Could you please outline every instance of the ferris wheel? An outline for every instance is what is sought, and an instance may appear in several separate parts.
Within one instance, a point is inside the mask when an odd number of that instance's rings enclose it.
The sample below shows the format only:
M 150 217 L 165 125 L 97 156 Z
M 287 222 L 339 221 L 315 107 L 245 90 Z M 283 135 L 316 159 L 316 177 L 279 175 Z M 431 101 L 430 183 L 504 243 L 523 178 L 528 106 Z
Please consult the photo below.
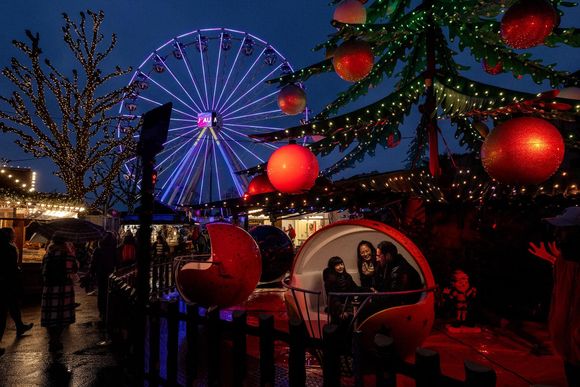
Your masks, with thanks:
M 248 177 L 237 172 L 265 162 L 282 143 L 265 143 L 252 140 L 249 135 L 283 129 L 298 124 L 300 119 L 305 122 L 308 109 L 300 116 L 288 116 L 281 111 L 277 103 L 278 87 L 264 81 L 294 71 L 287 59 L 269 43 L 249 33 L 225 28 L 212 28 L 192 31 L 167 41 L 148 56 L 133 74 L 130 82 L 134 91 L 125 97 L 119 108 L 118 136 L 123 136 L 127 126 L 136 124 L 143 113 L 171 101 L 173 106 L 168 135 L 163 151 L 157 155 L 155 168 L 157 173 L 156 199 L 171 206 L 195 204 L 242 196 L 248 184 Z M 125 166 L 125 172 L 130 179 L 135 177 L 137 158 L 131 158 Z

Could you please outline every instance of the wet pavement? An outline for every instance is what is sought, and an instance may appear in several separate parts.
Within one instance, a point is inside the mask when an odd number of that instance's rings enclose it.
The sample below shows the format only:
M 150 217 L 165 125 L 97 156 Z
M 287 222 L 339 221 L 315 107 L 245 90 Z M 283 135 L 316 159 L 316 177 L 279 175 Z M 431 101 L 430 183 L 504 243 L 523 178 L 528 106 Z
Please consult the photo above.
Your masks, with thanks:
M 0 386 L 12 387 L 21 386 L 106 386 L 110 387 L 130 385 L 120 364 L 119 360 L 108 345 L 102 345 L 107 338 L 105 332 L 100 327 L 95 296 L 88 296 L 83 289 L 77 288 L 76 299 L 80 304 L 76 311 L 76 322 L 64 331 L 62 339 L 64 348 L 61 354 L 48 352 L 48 337 L 45 328 L 40 327 L 40 302 L 22 306 L 23 322 L 34 322 L 34 327 L 20 338 L 16 338 L 16 331 L 12 320 L 8 318 L 8 326 L 0 346 L 6 349 L 6 353 L 0 358 Z
M 83 289 L 77 288 L 77 301 L 81 304 L 77 311 L 77 322 L 69 327 L 63 335 L 64 350 L 61 355 L 49 354 L 46 330 L 40 327 L 40 305 L 30 305 L 23 307 L 23 321 L 34 322 L 35 326 L 24 336 L 18 339 L 11 318 L 0 347 L 6 348 L 6 354 L 0 358 L 0 386 L 108 386 L 134 386 L 123 369 L 121 360 L 113 352 L 109 345 L 101 345 L 107 338 L 106 333 L 99 327 L 96 297 L 86 295 Z M 528 386 L 533 385 L 566 386 L 561 360 L 550 349 L 550 342 L 545 325 L 540 323 L 523 323 L 517 330 L 497 327 L 482 327 L 482 333 L 449 333 L 442 324 L 437 324 L 423 346 L 440 353 L 442 373 L 457 379 L 464 379 L 464 361 L 467 360 L 494 368 L 497 374 L 497 386 Z M 248 323 L 257 323 L 254 318 L 260 313 L 270 313 L 274 315 L 277 329 L 284 329 L 286 315 L 280 290 L 255 292 L 245 306 L 248 311 Z M 259 385 L 258 342 L 256 338 L 248 338 L 248 367 L 247 386 Z M 276 386 L 288 385 L 287 374 L 288 347 L 278 342 L 276 348 Z M 322 370 L 313 362 L 307 369 L 307 386 L 322 385 Z M 179 379 L 184 380 L 185 356 L 184 326 L 181 322 L 179 340 Z M 415 386 L 414 381 L 399 375 L 397 386 Z M 199 386 L 208 385 L 202 368 L 194 385 Z M 165 364 L 166 354 L 164 350 L 166 335 L 162 334 L 160 361 Z M 343 386 L 353 385 L 352 377 L 343 377 Z M 370 375 L 365 378 L 365 385 L 374 385 L 374 379 Z M 229 348 L 223 347 L 225 358 Z M 162 375 L 166 365 L 161 364 Z

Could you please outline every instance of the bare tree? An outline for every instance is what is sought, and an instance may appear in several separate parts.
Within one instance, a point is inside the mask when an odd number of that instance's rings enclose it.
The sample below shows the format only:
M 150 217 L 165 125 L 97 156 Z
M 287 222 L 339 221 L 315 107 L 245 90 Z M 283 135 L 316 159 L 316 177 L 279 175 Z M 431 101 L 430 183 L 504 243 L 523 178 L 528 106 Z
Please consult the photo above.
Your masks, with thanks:
M 26 64 L 14 57 L 2 73 L 16 87 L 10 96 L 0 96 L 0 105 L 9 105 L 0 109 L 0 130 L 13 133 L 18 137 L 15 143 L 34 157 L 51 159 L 57 167 L 56 175 L 63 181 L 70 197 L 79 200 L 85 200 L 88 193 L 98 192 L 93 205 L 100 206 L 106 201 L 124 163 L 134 149 L 133 135 L 138 126 L 123 125 L 124 136 L 116 136 L 116 127 L 122 118 L 108 113 L 132 90 L 131 86 L 113 89 L 111 81 L 130 72 L 131 68 L 123 70 L 118 65 L 110 72 L 104 75 L 100 67 L 116 45 L 116 35 L 112 34 L 108 45 L 103 43 L 104 37 L 100 30 L 104 17 L 102 10 L 96 13 L 89 10 L 86 14 L 81 12 L 78 24 L 64 13 L 63 40 L 82 70 L 73 69 L 70 77 L 54 67 L 49 59 L 43 59 L 39 41 L 39 34 L 26 31 L 28 43 L 16 40 L 11 43 L 26 57 Z M 106 165 L 107 174 L 96 173 Z

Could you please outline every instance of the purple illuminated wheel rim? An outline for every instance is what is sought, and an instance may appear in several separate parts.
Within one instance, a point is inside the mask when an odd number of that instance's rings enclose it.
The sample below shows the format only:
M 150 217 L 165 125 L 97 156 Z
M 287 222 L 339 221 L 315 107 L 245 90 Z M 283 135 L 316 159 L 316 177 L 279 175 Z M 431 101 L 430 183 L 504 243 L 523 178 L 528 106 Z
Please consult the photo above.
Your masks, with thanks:
M 118 110 L 123 117 L 117 125 L 117 136 L 123 136 L 127 126 L 137 125 L 142 114 L 167 102 L 174 103 L 167 141 L 162 152 L 157 155 L 155 168 L 157 172 L 156 199 L 171 206 L 198 204 L 242 196 L 251 180 L 247 176 L 235 173 L 266 162 L 269 157 L 282 143 L 263 143 L 250 139 L 250 135 L 278 130 L 297 125 L 301 119 L 307 121 L 306 115 L 286 116 L 277 105 L 278 86 L 265 81 L 293 71 L 287 59 L 269 43 L 249 33 L 225 28 L 199 29 L 173 38 L 154 50 L 139 66 L 132 76 L 130 83 L 135 85 L 134 93 L 126 95 Z M 138 158 L 131 158 L 125 166 L 124 177 L 137 179 Z

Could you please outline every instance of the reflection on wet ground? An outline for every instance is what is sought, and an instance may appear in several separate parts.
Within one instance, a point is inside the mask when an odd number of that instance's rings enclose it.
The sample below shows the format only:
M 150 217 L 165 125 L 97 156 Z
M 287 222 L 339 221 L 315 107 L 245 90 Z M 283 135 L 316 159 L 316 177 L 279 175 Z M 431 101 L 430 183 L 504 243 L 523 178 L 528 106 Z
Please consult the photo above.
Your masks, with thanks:
M 21 339 L 15 339 L 15 329 L 10 319 L 1 347 L 6 348 L 6 354 L 0 358 L 0 386 L 126 386 L 130 384 L 118 358 L 112 353 L 110 345 L 98 345 L 108 337 L 99 327 L 96 297 L 86 296 L 83 289 L 78 289 L 77 301 L 81 303 L 77 311 L 77 323 L 70 326 L 63 336 L 64 350 L 62 355 L 57 356 L 48 352 L 48 344 L 45 330 L 40 327 L 40 310 L 38 305 L 23 308 L 24 321 L 35 322 L 35 327 Z M 524 323 L 517 335 L 512 329 L 484 327 L 481 333 L 449 333 L 442 324 L 437 325 L 422 347 L 438 351 L 441 358 L 441 367 L 444 374 L 460 379 L 464 378 L 463 361 L 468 360 L 496 369 L 498 386 L 527 386 L 535 384 L 565 386 L 561 360 L 552 353 L 547 331 L 542 323 Z M 254 293 L 242 307 L 248 311 L 248 323 L 257 325 L 259 313 L 269 313 L 274 315 L 277 329 L 287 330 L 287 317 L 280 288 L 270 291 L 262 289 Z M 257 338 L 248 337 L 248 386 L 259 385 L 258 356 L 259 343 Z M 276 385 L 283 386 L 287 385 L 288 348 L 284 343 L 276 342 Z M 186 356 L 185 323 L 181 322 L 179 336 L 179 379 L 185 381 Z M 314 358 L 309 357 L 307 386 L 318 386 L 322 384 L 322 373 Z M 222 349 L 222 370 L 228 370 L 228 364 L 232 361 L 229 345 L 224 345 Z M 161 335 L 161 366 L 162 374 L 166 373 L 166 335 Z M 204 356 L 200 356 L 198 387 L 206 385 L 203 369 Z M 398 386 L 414 386 L 414 382 L 404 377 L 398 377 Z M 343 385 L 354 385 L 353 377 L 343 376 Z M 233 308 L 221 312 L 222 319 L 230 319 Z M 374 379 L 369 375 L 364 381 L 369 385 L 374 385 Z M 166 321 L 162 319 L 162 330 L 166 333 Z M 227 379 L 226 371 L 223 378 Z

